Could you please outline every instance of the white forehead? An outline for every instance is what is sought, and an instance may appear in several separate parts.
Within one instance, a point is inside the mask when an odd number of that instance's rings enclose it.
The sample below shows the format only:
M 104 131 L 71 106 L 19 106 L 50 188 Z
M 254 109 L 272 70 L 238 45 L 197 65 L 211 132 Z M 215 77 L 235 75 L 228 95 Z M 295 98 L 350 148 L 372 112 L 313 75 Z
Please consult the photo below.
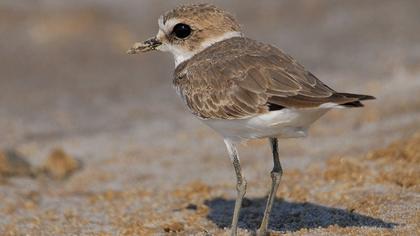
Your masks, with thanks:
M 158 23 L 160 30 L 164 31 L 168 35 L 176 24 L 180 23 L 180 21 L 178 19 L 174 18 L 170 19 L 165 22 L 164 21 L 164 17 L 162 16 L 158 19 Z

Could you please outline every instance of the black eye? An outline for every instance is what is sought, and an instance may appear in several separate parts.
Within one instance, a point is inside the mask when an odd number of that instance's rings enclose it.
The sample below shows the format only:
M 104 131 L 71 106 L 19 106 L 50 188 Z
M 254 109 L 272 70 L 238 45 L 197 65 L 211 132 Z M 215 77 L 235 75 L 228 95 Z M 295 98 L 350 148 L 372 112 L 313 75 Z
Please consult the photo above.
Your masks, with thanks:
M 175 25 L 172 32 L 178 38 L 182 39 L 187 37 L 191 34 L 191 30 L 190 26 L 187 25 L 182 23 L 178 23 L 180 24 Z

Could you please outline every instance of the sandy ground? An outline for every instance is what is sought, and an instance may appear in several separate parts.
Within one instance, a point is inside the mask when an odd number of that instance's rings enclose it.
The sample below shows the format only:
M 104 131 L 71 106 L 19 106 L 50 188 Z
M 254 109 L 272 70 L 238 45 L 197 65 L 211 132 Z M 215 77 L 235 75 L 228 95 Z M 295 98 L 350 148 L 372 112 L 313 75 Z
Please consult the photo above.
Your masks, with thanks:
M 63 1 L 34 1 L 30 3 L 6 0 L 0 3 L 0 150 L 0 235 L 227 235 L 236 194 L 234 174 L 221 138 L 187 112 L 171 87 L 172 58 L 168 55 L 153 54 L 135 57 L 125 55 L 125 50 L 135 41 L 147 38 L 155 33 L 159 14 L 177 4 L 166 1 L 75 1 L 70 4 Z M 243 25 L 246 35 L 277 45 L 296 57 L 321 79 L 339 91 L 366 93 L 378 97 L 362 109 L 332 111 L 315 124 L 307 138 L 280 140 L 280 152 L 284 173 L 270 223 L 271 235 L 420 235 L 420 44 L 420 34 L 416 27 L 420 21 L 418 1 L 263 1 L 257 5 L 250 0 L 238 2 L 215 1 L 220 5 L 235 13 Z M 241 162 L 249 184 L 240 219 L 240 235 L 252 235 L 260 222 L 270 181 L 271 157 L 266 140 L 251 142 L 240 148 Z

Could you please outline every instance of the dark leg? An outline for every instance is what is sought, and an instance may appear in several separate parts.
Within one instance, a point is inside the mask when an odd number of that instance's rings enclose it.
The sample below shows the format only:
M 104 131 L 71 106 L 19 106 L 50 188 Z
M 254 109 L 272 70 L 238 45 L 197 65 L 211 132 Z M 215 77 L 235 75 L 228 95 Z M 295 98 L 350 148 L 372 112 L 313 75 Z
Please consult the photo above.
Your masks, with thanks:
M 279 160 L 278 149 L 278 143 L 277 138 L 270 138 L 270 142 L 272 150 L 273 156 L 273 160 L 274 164 L 273 168 L 271 172 L 272 183 L 268 198 L 261 225 L 257 232 L 257 236 L 263 236 L 267 235 L 267 229 L 270 215 L 273 204 L 276 194 L 280 181 L 282 174 L 282 170 L 281 165 Z
M 225 139 L 225 143 L 227 147 L 229 155 L 234 167 L 236 175 L 237 183 L 236 190 L 237 188 L 237 196 L 235 204 L 232 222 L 231 229 L 231 236 L 236 236 L 237 234 L 237 228 L 240 208 L 241 208 L 242 201 L 246 191 L 246 186 L 247 184 L 245 178 L 242 176 L 240 163 L 236 147 L 231 141 Z

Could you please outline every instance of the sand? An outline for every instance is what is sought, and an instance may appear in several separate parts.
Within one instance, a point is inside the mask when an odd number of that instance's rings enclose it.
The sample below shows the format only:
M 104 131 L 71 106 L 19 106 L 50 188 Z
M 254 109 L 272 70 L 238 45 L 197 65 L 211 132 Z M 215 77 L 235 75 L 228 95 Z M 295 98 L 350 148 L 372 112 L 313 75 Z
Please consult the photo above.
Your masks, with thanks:
M 153 1 L 38 1 L 22 4 L 17 1 L 5 0 L 0 6 L 0 133 L 0 235 L 228 235 L 236 195 L 234 173 L 222 140 L 217 134 L 189 114 L 171 87 L 173 59 L 168 55 L 129 56 L 124 53 L 133 42 L 148 38 L 157 31 L 157 16 L 177 3 Z M 418 1 L 376 1 L 362 2 L 264 1 L 257 5 L 251 0 L 237 2 L 215 1 L 219 5 L 234 12 L 243 24 L 246 35 L 274 44 L 293 55 L 322 80 L 339 91 L 373 94 L 378 100 L 366 102 L 365 108 L 332 111 L 314 124 L 307 138 L 279 140 L 280 156 L 284 171 L 269 225 L 271 235 L 420 235 L 420 79 L 419 34 L 415 30 L 419 21 Z M 239 235 L 253 235 L 261 220 L 270 182 L 271 156 L 267 140 L 257 140 L 240 147 L 239 152 L 248 187 L 239 222 Z

